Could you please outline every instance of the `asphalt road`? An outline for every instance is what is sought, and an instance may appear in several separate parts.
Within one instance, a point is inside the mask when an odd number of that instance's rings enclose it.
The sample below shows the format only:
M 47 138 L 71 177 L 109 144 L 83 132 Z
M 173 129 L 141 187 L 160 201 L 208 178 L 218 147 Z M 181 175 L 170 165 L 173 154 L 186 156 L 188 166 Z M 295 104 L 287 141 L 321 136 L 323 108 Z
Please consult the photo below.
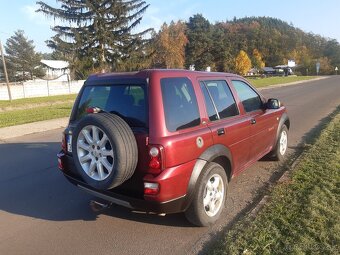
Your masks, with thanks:
M 116 206 L 98 214 L 91 212 L 89 202 L 93 197 L 70 185 L 57 169 L 56 154 L 60 147 L 61 129 L 52 131 L 15 138 L 0 144 L 0 254 L 163 254 L 185 254 L 206 253 L 202 250 L 203 245 L 216 236 L 221 229 L 231 226 L 233 222 L 250 210 L 272 181 L 280 175 L 280 168 L 277 163 L 261 161 L 231 181 L 226 209 L 220 221 L 214 226 L 210 228 L 202 228 L 194 227 L 187 222 L 182 214 L 161 216 L 139 214 L 133 213 L 121 207 Z M 304 84 L 264 90 L 262 92 L 265 96 L 278 98 L 287 106 L 291 120 L 291 126 L 289 146 L 291 153 L 309 139 L 319 125 L 325 122 L 325 117 L 335 109 L 340 103 L 340 76 L 322 80 L 309 82 Z

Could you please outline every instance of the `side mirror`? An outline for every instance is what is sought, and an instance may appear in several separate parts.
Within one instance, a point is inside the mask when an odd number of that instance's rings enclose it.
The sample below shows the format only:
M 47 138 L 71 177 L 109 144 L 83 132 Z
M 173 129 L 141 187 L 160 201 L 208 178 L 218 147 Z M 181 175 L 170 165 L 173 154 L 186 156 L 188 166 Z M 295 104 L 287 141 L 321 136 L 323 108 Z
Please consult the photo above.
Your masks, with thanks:
M 269 99 L 268 100 L 266 106 L 267 109 L 279 109 L 281 106 L 281 104 L 279 100 L 277 99 L 271 98 Z

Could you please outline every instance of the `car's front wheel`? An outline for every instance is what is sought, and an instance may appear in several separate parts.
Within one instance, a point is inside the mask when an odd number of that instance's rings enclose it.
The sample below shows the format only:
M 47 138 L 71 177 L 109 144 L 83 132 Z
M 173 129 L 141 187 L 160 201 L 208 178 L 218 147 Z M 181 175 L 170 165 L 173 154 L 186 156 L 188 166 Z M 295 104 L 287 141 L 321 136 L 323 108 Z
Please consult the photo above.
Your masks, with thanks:
M 185 213 L 186 217 L 189 221 L 195 225 L 200 226 L 208 226 L 213 224 L 216 222 L 223 210 L 227 193 L 227 184 L 228 186 L 227 177 L 225 171 L 221 165 L 214 163 L 209 163 L 202 173 L 198 180 L 193 200 L 191 204 Z
M 288 128 L 285 126 L 287 125 L 282 125 L 278 138 L 276 142 L 276 145 L 272 153 L 272 158 L 273 156 L 274 160 L 280 161 L 283 160 L 287 152 L 288 146 Z

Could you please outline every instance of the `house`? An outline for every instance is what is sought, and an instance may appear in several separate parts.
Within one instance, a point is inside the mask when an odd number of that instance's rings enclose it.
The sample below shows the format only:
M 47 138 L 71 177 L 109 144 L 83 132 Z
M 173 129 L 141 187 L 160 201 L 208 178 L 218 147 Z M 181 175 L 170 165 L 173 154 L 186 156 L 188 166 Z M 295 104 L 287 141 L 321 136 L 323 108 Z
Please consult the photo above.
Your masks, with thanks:
M 67 61 L 57 60 L 42 60 L 40 61 L 42 65 L 44 70 L 46 71 L 46 75 L 45 78 L 48 79 L 56 79 L 66 81 L 68 80 L 68 77 L 70 73 L 69 67 L 69 63 Z

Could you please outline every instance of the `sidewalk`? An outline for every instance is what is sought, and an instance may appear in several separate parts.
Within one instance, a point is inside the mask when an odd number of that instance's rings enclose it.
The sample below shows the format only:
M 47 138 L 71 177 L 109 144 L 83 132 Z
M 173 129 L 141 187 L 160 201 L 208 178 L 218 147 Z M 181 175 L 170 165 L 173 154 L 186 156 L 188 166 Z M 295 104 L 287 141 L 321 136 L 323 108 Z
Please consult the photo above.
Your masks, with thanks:
M 43 121 L 14 126 L 2 128 L 0 128 L 0 141 L 16 137 L 30 134 L 35 133 L 42 132 L 55 129 L 66 127 L 69 117 L 63 118 Z M 258 91 L 268 89 L 288 86 L 305 83 L 318 80 L 329 78 L 329 76 L 318 77 L 314 79 L 294 82 L 289 83 L 272 85 L 267 87 L 259 88 Z
M 50 130 L 66 127 L 67 124 L 69 119 L 68 117 L 64 118 L 48 120 L 30 123 L 2 128 L 0 128 L 0 140 L 4 140 L 29 134 L 47 131 Z

